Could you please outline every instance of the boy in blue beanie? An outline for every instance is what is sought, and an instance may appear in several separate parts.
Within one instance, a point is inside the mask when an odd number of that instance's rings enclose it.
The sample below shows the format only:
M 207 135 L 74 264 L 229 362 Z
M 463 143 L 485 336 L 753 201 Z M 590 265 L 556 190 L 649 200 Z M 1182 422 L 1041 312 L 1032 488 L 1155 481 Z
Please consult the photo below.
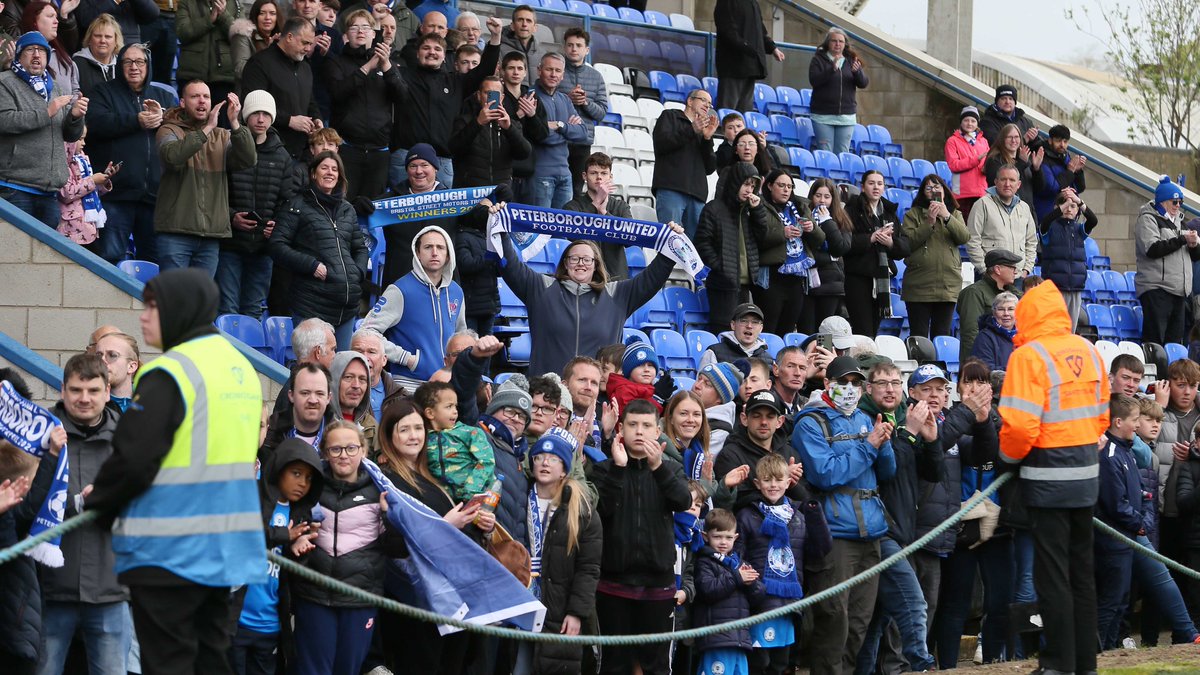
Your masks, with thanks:
M 658 377 L 658 358 L 654 348 L 639 339 L 627 345 L 622 356 L 620 373 L 613 373 L 608 376 L 606 390 L 609 400 L 617 405 L 619 410 L 623 410 L 630 401 L 637 399 L 647 400 L 654 404 L 661 415 L 663 401 L 656 397 L 655 381 Z

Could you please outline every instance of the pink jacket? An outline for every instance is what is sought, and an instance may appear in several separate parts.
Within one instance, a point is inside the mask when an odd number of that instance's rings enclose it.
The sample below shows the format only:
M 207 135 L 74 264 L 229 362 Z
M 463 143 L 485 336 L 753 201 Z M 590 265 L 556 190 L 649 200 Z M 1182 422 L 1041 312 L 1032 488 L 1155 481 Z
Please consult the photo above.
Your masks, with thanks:
M 986 161 L 986 156 L 990 148 L 988 142 L 981 132 L 976 133 L 975 145 L 971 145 L 958 129 L 947 140 L 945 146 L 946 161 L 953 175 L 950 187 L 956 198 L 976 198 L 984 195 L 988 186 L 983 169 Z M 984 157 L 977 158 L 982 152 Z
M 81 178 L 78 164 L 73 159 L 77 151 L 75 143 L 66 143 L 67 160 L 70 176 L 67 183 L 59 190 L 60 212 L 60 222 L 57 229 L 62 234 L 78 244 L 85 245 L 94 242 L 98 237 L 98 231 L 94 223 L 84 221 L 84 213 L 83 198 L 94 191 L 101 196 L 112 188 L 111 180 L 106 180 L 102 186 L 96 186 L 91 178 Z M 95 174 L 101 173 L 92 167 Z

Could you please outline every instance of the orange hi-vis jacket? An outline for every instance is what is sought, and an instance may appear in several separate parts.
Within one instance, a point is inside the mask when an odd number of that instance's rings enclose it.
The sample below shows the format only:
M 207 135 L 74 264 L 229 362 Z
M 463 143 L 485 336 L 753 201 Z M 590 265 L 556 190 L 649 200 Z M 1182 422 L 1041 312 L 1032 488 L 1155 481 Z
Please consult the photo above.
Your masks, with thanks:
M 1021 490 L 1026 506 L 1049 508 L 1073 508 L 1094 506 L 1099 489 L 1098 439 L 1108 427 L 1110 386 L 1100 355 L 1090 342 L 1072 333 L 1066 305 L 1057 287 L 1047 280 L 1027 293 L 1017 304 L 1015 350 L 1009 360 L 998 410 L 1003 421 L 1000 433 L 1000 457 L 1003 462 L 1020 465 Z

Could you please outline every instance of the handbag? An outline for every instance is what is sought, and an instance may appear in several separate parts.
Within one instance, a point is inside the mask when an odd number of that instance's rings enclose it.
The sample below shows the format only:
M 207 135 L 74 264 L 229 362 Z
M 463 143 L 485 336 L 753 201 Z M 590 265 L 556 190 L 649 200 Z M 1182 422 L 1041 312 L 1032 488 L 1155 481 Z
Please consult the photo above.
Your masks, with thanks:
M 961 547 L 974 548 L 988 541 L 994 534 L 999 521 L 1001 507 L 989 499 L 984 499 L 971 508 L 960 522 L 962 526 L 959 531 L 956 540 L 956 545 Z M 976 490 L 972 497 L 979 495 L 980 491 Z M 965 500 L 962 505 L 966 504 L 970 500 Z
M 528 589 L 532 580 L 531 557 L 526 547 L 514 539 L 506 529 L 497 523 L 488 538 L 485 549 L 495 558 L 519 581 Z

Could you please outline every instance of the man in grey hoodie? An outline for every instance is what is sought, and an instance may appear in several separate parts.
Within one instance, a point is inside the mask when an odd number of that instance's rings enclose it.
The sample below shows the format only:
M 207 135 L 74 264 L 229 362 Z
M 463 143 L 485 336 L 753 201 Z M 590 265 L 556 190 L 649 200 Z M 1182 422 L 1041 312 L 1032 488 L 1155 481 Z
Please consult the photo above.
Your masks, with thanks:
M 365 356 L 358 352 L 350 351 L 340 351 L 332 358 L 331 375 L 334 391 L 328 400 L 333 419 L 341 419 L 357 423 L 362 429 L 369 449 L 376 449 L 375 439 L 377 423 L 372 411 L 371 401 L 370 366 Z

